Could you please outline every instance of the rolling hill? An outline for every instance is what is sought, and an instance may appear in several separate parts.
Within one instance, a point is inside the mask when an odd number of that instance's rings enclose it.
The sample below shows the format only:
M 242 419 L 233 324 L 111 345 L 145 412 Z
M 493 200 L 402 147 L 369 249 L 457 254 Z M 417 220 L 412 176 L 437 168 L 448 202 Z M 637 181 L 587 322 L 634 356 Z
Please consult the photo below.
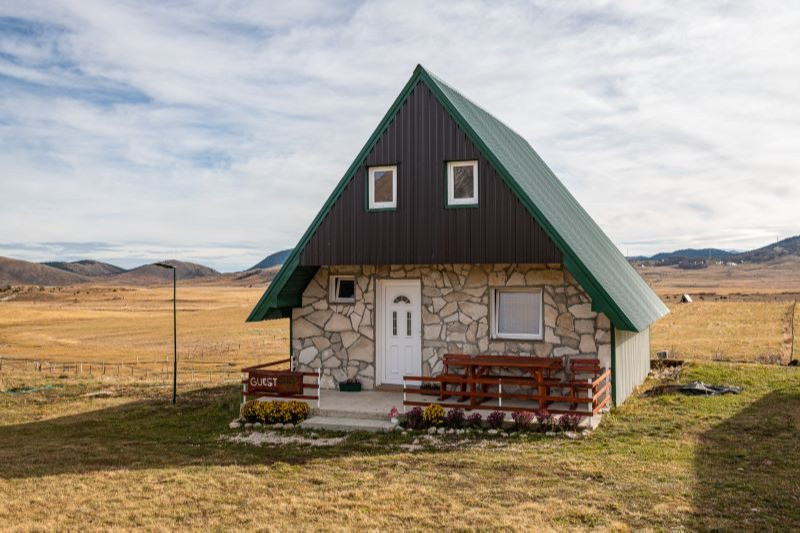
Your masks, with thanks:
M 249 269 L 247 270 L 262 269 L 266 269 L 282 265 L 286 259 L 292 251 L 292 249 L 287 249 L 269 255 L 261 261 Z
M 729 257 L 736 253 L 720 249 L 714 248 L 690 249 L 682 249 L 671 252 L 662 252 L 646 258 L 650 260 L 657 261 L 676 258 L 697 259 L 706 259 L 708 258 L 721 259 Z
M 732 258 L 733 260 L 759 263 L 763 263 L 786 258 L 795 257 L 800 259 L 800 234 L 780 241 L 751 251 L 735 254 Z
M 41 263 L 42 264 L 62 270 L 85 276 L 93 277 L 100 276 L 109 276 L 123 273 L 127 270 L 112 264 L 92 260 L 78 260 L 80 261 L 66 262 L 58 261 Z
M 88 282 L 91 278 L 43 264 L 8 258 L 0 256 L 0 284 L 31 285 L 68 285 Z
M 142 285 L 161 284 L 171 282 L 173 275 L 171 269 L 159 267 L 154 264 L 150 264 L 140 266 L 109 278 L 104 279 L 103 282 L 112 282 L 116 284 L 131 285 Z M 173 260 L 163 261 L 165 263 L 176 267 L 178 280 L 190 280 L 209 277 L 218 277 L 222 274 L 211 268 L 195 263 Z

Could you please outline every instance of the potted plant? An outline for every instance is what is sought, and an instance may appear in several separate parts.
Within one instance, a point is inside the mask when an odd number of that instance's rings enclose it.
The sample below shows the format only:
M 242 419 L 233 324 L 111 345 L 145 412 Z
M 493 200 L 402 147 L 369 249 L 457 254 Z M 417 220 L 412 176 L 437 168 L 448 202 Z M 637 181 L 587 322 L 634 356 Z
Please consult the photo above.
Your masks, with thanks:
M 391 424 L 395 425 L 395 426 L 399 424 L 399 413 L 397 409 L 393 406 L 389 413 L 389 416 Z
M 350 378 L 345 381 L 339 383 L 339 390 L 343 392 L 357 392 L 362 390 L 362 385 L 360 381 L 356 378 Z

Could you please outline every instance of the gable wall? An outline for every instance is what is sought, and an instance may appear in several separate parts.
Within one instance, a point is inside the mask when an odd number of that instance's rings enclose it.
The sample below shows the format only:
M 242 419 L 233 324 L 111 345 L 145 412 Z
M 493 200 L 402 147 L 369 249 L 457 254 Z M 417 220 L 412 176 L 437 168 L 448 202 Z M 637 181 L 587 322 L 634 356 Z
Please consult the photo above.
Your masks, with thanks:
M 426 85 L 420 84 L 415 88 L 394 119 L 367 157 L 302 252 L 300 258 L 300 265 L 475 263 L 560 263 L 563 255 L 441 105 Z M 446 161 L 470 159 L 479 160 L 479 208 L 445 208 Z M 368 213 L 366 205 L 367 166 L 398 164 L 397 210 Z

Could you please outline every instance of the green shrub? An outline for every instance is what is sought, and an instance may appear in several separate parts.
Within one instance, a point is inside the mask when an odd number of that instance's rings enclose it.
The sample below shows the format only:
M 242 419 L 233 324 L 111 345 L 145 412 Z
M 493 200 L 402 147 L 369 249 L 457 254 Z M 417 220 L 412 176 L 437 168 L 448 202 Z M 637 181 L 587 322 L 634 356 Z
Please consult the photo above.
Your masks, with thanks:
M 424 422 L 429 425 L 438 426 L 442 425 L 444 421 L 445 416 L 445 412 L 443 407 L 438 404 L 432 403 L 427 406 L 423 411 L 422 417 Z

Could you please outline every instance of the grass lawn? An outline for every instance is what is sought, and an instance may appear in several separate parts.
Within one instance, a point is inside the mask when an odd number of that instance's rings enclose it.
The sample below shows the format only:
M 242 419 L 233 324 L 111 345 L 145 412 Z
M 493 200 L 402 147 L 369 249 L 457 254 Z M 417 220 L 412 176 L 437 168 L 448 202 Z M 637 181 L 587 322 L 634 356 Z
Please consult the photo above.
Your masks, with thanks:
M 264 529 L 459 529 L 463 528 L 574 529 L 800 529 L 800 369 L 762 365 L 696 363 L 685 369 L 681 379 L 743 386 L 742 395 L 708 398 L 673 396 L 635 398 L 605 418 L 600 428 L 585 440 L 532 436 L 525 439 L 472 440 L 449 447 L 430 447 L 412 453 L 399 447 L 411 439 L 397 435 L 351 434 L 343 444 L 327 447 L 255 447 L 224 441 L 240 400 L 237 387 L 185 391 L 177 408 L 167 403 L 167 389 L 132 385 L 112 385 L 113 397 L 89 399 L 85 393 L 110 385 L 62 380 L 25 382 L 29 385 L 52 385 L 56 387 L 19 395 L 0 394 L 0 525 L 22 529 L 192 528 L 197 529 L 259 528 Z M 3 377 L 1 389 L 22 385 L 22 379 Z

